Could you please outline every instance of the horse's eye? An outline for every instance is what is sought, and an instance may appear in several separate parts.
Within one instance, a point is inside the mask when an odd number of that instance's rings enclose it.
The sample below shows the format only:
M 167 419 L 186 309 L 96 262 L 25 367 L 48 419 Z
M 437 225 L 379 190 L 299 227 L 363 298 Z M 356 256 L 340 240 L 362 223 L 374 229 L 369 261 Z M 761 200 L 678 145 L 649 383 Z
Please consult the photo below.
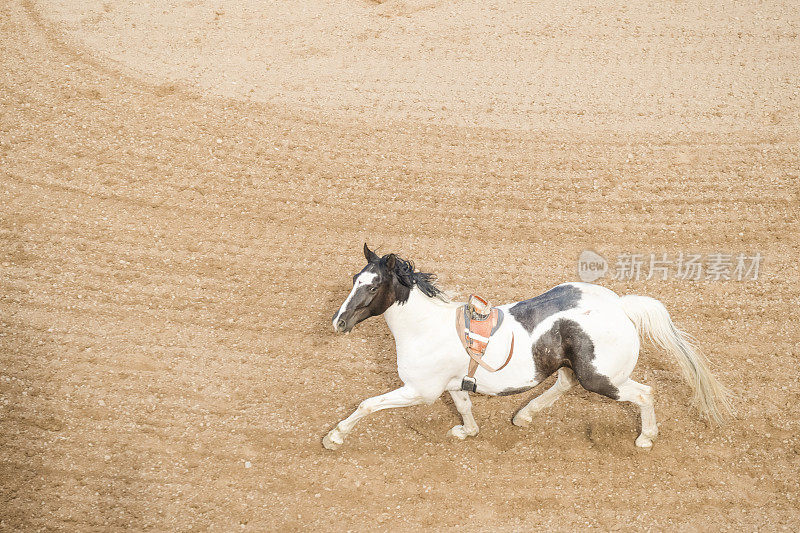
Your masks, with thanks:
M 368 292 L 373 292 L 373 293 L 377 291 L 378 289 L 378 287 L 376 286 L 370 286 L 368 290 L 370 291 Z

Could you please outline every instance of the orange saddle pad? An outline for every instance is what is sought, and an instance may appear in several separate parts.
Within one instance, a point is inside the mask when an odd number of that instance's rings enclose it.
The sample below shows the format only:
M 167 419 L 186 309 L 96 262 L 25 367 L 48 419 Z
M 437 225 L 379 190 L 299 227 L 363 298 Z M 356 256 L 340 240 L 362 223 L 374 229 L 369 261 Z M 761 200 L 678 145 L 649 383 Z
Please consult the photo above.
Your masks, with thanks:
M 492 373 L 498 371 L 507 365 L 511 358 L 513 351 L 514 339 L 512 334 L 511 346 L 508 357 L 503 365 L 496 369 L 491 367 L 482 361 L 492 335 L 498 330 L 502 323 L 504 316 L 502 310 L 494 308 L 485 300 L 475 295 L 471 295 L 468 303 L 458 309 L 456 316 L 456 328 L 460 339 L 467 353 L 471 358 L 468 369 L 468 375 L 462 379 L 462 390 L 476 391 L 477 386 L 474 376 L 478 365 Z

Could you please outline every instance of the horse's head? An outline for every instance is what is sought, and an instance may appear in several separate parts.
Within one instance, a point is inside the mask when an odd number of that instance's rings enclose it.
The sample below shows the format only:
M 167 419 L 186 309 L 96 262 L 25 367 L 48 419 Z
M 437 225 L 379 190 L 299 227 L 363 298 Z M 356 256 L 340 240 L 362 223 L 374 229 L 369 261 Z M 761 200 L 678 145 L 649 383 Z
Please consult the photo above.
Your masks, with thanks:
M 332 322 L 334 329 L 338 332 L 349 332 L 355 325 L 372 316 L 380 315 L 399 299 L 407 299 L 410 288 L 403 285 L 395 272 L 398 259 L 395 254 L 390 254 L 380 257 L 368 248 L 365 242 L 364 247 L 364 254 L 368 264 L 353 277 L 353 287 L 347 298 L 333 317 Z

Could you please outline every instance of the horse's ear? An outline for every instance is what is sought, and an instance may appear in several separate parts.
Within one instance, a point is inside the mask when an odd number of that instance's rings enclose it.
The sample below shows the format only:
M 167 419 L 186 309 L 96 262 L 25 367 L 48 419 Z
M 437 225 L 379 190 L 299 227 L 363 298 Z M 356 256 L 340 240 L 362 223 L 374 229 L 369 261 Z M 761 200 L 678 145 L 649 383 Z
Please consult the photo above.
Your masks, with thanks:
M 389 271 L 394 271 L 396 263 L 396 255 L 392 253 L 387 256 L 386 257 L 386 266 Z
M 365 257 L 369 263 L 377 260 L 380 258 L 375 253 L 368 248 L 368 247 L 366 242 L 363 249 Z

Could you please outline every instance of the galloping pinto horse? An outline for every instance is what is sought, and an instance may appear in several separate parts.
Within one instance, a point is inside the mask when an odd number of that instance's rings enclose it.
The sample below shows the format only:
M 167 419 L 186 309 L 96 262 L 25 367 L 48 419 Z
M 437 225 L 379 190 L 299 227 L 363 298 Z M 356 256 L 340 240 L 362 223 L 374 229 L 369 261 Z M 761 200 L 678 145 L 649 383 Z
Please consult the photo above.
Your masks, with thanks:
M 515 414 L 511 423 L 525 427 L 531 423 L 533 414 L 551 405 L 578 382 L 585 389 L 622 402 L 631 402 L 639 406 L 641 413 L 641 432 L 635 442 L 638 447 L 650 448 L 658 432 L 650 387 L 632 380 L 630 376 L 638 360 L 641 333 L 674 356 L 694 391 L 693 403 L 707 418 L 720 424 L 730 410 L 729 393 L 710 373 L 706 361 L 689 336 L 674 326 L 666 309 L 658 300 L 643 296 L 620 296 L 608 289 L 588 283 L 565 283 L 529 300 L 498 306 L 506 317 L 489 342 L 483 360 L 495 370 L 507 361 L 507 365 L 495 373 L 479 367 L 472 390 L 485 395 L 498 396 L 524 392 L 534 387 L 556 371 L 559 377 L 553 386 L 532 400 Z M 353 289 L 332 319 L 334 330 L 346 333 L 366 318 L 383 314 L 396 342 L 398 373 L 404 385 L 396 390 L 364 400 L 350 416 L 340 422 L 322 440 L 327 449 L 338 449 L 360 418 L 383 409 L 433 403 L 445 390 L 449 392 L 464 423 L 450 429 L 449 434 L 461 439 L 478 434 L 478 427 L 472 414 L 470 396 L 461 386 L 470 361 L 455 325 L 460 303 L 452 303 L 434 283 L 435 275 L 415 271 L 412 263 L 392 254 L 379 257 L 364 244 L 364 253 L 367 264 L 353 279 Z

